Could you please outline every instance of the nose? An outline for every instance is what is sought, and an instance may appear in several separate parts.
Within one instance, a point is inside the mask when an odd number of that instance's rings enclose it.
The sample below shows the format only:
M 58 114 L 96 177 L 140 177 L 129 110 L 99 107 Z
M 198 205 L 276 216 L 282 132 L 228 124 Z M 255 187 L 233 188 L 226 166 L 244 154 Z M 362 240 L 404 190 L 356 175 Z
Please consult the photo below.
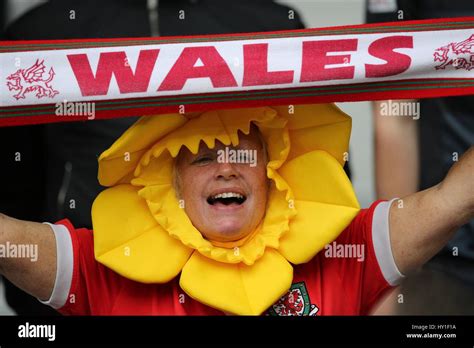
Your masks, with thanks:
M 228 163 L 226 162 L 224 163 L 217 163 L 217 169 L 215 173 L 215 178 L 218 179 L 222 179 L 226 180 L 238 178 L 239 175 L 235 167 L 232 163 Z

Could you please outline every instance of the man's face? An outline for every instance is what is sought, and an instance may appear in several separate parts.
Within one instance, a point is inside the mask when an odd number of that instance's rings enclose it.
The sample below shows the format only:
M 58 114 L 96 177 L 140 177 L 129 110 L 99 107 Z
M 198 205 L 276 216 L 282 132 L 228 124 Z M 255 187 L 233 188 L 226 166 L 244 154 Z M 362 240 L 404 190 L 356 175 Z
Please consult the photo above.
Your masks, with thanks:
M 206 239 L 223 242 L 239 240 L 254 231 L 261 221 L 265 214 L 268 188 L 264 151 L 255 126 L 247 136 L 239 132 L 239 145 L 235 147 L 228 147 L 226 156 L 226 146 L 217 141 L 214 148 L 210 149 L 202 142 L 196 155 L 192 154 L 187 148 L 183 148 L 179 153 L 176 164 L 177 186 L 178 194 L 184 202 L 185 211 L 193 224 Z M 248 150 L 239 154 L 247 154 L 246 158 L 240 157 L 240 162 L 246 161 L 252 163 L 235 163 L 232 158 L 232 150 L 236 154 L 238 150 Z M 252 156 L 256 154 L 256 162 L 252 162 Z

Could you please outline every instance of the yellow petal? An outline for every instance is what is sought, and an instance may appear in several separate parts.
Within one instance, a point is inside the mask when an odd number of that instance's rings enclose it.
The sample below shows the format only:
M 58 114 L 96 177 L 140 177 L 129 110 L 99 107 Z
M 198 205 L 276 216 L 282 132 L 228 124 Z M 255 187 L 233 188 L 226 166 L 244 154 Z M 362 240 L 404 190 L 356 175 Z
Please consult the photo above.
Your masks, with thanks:
M 279 251 L 287 260 L 294 264 L 299 264 L 308 262 L 329 243 L 336 239 L 338 236 L 357 214 L 359 209 L 355 208 L 316 202 L 301 201 L 295 200 L 295 207 L 298 213 L 295 218 L 291 220 L 288 232 L 281 237 Z
M 94 202 L 92 210 L 94 233 L 94 242 L 95 256 L 98 261 L 121 275 L 133 280 L 146 283 L 164 283 L 177 276 L 193 251 L 177 240 L 172 238 L 156 221 L 150 213 L 146 202 L 137 193 L 138 189 L 130 185 L 119 185 L 102 191 Z
M 291 160 L 282 167 L 279 172 L 291 188 L 295 199 L 296 216 L 290 221 L 289 232 L 283 235 L 280 241 L 280 252 L 291 262 L 297 264 L 307 262 L 323 248 L 325 244 L 329 243 L 335 239 L 358 213 L 359 205 L 351 184 L 342 168 L 336 160 L 326 152 L 317 150 L 308 153 Z
M 344 163 L 344 154 L 348 149 L 351 127 L 351 118 L 333 104 L 315 104 L 313 105 L 295 105 L 293 114 L 288 113 L 288 107 L 279 106 L 274 107 L 282 117 L 288 117 L 288 126 L 291 142 L 291 150 L 288 156 L 288 161 L 307 152 L 315 150 L 323 150 L 329 153 L 338 160 L 342 166 Z
M 180 286 L 187 294 L 196 300 L 209 306 L 228 313 L 240 315 L 259 315 L 279 299 L 290 288 L 293 276 L 292 266 L 274 249 L 267 248 L 263 257 L 251 266 L 247 266 L 243 264 L 226 264 L 212 260 L 196 252 L 191 257 L 183 269 L 180 280 Z
M 106 186 L 112 186 L 118 183 L 128 183 L 131 178 L 131 174 L 134 170 L 143 154 L 159 139 L 183 125 L 188 120 L 185 116 L 178 114 L 166 114 L 166 115 L 142 117 L 133 125 L 119 138 L 114 143 L 110 148 L 103 152 L 99 158 L 99 171 L 98 178 L 101 185 Z
M 360 208 L 351 184 L 344 171 L 336 159 L 324 151 L 317 150 L 305 154 L 285 163 L 279 171 L 280 174 L 289 186 L 296 200 L 301 200 L 326 203 L 356 208 Z

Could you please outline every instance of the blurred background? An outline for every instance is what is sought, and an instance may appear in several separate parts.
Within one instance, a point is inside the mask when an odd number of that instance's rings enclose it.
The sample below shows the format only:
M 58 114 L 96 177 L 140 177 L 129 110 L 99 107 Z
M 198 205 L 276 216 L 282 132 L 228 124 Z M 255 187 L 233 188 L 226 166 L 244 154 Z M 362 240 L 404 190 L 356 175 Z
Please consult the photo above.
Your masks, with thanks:
M 157 36 L 275 30 L 335 26 L 404 19 L 431 18 L 447 16 L 474 15 L 473 0 L 429 0 L 277 0 L 278 8 L 269 0 L 238 1 L 159 0 L 104 0 L 100 1 L 52 0 L 0 0 L 1 39 L 16 40 L 105 37 Z M 95 180 L 96 166 L 94 158 L 133 122 L 134 117 L 112 121 L 93 121 L 93 129 L 83 123 L 39 126 L 0 130 L 0 139 L 10 139 L 9 146 L 2 146 L 2 155 L 19 148 L 31 158 L 31 169 L 40 162 L 46 172 L 38 174 L 41 185 L 32 185 L 24 189 L 38 199 L 37 206 L 45 208 L 40 211 L 28 211 L 15 199 L 16 187 L 2 188 L 1 197 L 14 197 L 0 201 L 0 211 L 16 217 L 38 221 L 54 221 L 67 215 L 78 226 L 90 226 L 88 206 L 100 188 Z M 339 103 L 340 108 L 354 118 L 349 160 L 351 179 L 362 208 L 367 207 L 377 198 L 398 197 L 420 187 L 418 177 L 419 166 L 417 158 L 412 158 L 396 146 L 410 146 L 418 142 L 414 137 L 414 121 L 387 125 L 400 133 L 387 133 L 385 122 L 379 122 L 371 102 Z M 456 244 L 465 255 L 462 265 L 451 263 L 442 270 L 428 269 L 413 277 L 412 283 L 396 289 L 380 308 L 375 311 L 379 314 L 474 314 L 474 235 L 471 223 L 470 239 L 459 239 Z M 453 134 L 461 133 L 462 141 L 446 141 L 446 152 L 463 151 L 474 139 L 473 113 L 463 113 L 471 118 L 456 127 L 456 114 L 447 103 L 441 103 L 444 114 L 452 118 L 449 125 L 453 125 Z M 23 314 L 53 314 L 41 309 L 31 311 L 34 305 L 30 298 L 18 296 L 8 285 L 9 302 L 16 311 L 7 306 L 4 286 L 0 278 L 0 315 Z M 383 173 L 390 173 L 393 168 L 403 171 L 407 166 L 414 169 L 410 178 L 404 178 L 400 172 L 401 188 L 391 185 L 392 176 Z M 30 172 L 26 167 L 19 171 L 4 170 L 0 179 L 9 182 Z M 177 13 L 181 8 L 201 19 L 177 22 Z M 395 148 L 395 157 L 376 158 L 376 145 L 380 149 Z M 73 196 L 84 209 L 68 212 L 63 206 Z M 77 9 L 77 21 L 60 22 L 69 9 Z M 88 138 L 88 149 L 76 149 L 72 143 Z M 202 2 L 216 10 L 214 14 L 202 13 Z M 394 143 L 375 143 L 376 133 L 385 140 L 396 139 Z M 379 171 L 378 186 L 376 191 L 376 159 L 384 171 Z M 288 10 L 296 10 L 295 20 L 288 21 Z M 464 99 L 464 110 L 472 108 L 472 100 Z M 440 121 L 436 127 L 451 130 Z M 61 145 L 59 150 L 51 139 L 57 139 Z M 441 114 L 436 108 L 425 113 Z M 442 167 L 436 163 L 427 171 Z M 30 139 L 30 143 L 21 142 L 17 139 Z M 415 11 L 424 11 L 422 15 L 415 16 Z M 100 13 L 104 8 L 109 8 L 108 12 Z M 85 193 L 84 186 L 92 189 Z M 398 11 L 402 7 L 402 19 Z M 455 275 L 453 269 L 461 270 Z M 442 172 L 433 180 L 443 176 Z

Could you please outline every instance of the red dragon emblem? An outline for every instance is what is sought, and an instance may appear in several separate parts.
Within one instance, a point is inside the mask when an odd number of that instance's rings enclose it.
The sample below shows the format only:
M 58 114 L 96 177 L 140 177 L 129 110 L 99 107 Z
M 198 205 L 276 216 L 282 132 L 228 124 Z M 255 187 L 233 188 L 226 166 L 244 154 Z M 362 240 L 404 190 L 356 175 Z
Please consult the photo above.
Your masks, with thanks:
M 443 46 L 435 50 L 434 55 L 434 62 L 443 62 L 435 67 L 438 71 L 440 69 L 444 69 L 451 64 L 455 69 L 465 69 L 469 71 L 474 69 L 474 34 L 467 39 L 463 41 L 459 42 L 453 42 L 445 46 Z
M 297 316 L 302 314 L 304 306 L 304 302 L 300 295 L 298 289 L 292 290 L 285 296 L 276 304 L 275 303 L 274 308 L 281 316 Z
M 289 316 L 315 316 L 319 310 L 319 309 L 316 305 L 311 303 L 306 287 L 303 282 L 293 284 L 287 294 L 282 297 L 269 309 L 267 313 L 268 315 Z
M 55 75 L 53 68 L 51 67 L 49 71 L 49 76 L 45 79 L 43 77 L 46 68 L 42 59 L 41 63 L 38 58 L 35 63 L 30 67 L 26 69 L 19 69 L 14 73 L 7 77 L 7 86 L 10 91 L 20 91 L 12 97 L 18 99 L 25 99 L 25 94 L 31 92 L 36 91 L 36 98 L 48 97 L 51 98 L 60 93 L 56 90 L 54 90 L 50 83 L 53 79 Z

